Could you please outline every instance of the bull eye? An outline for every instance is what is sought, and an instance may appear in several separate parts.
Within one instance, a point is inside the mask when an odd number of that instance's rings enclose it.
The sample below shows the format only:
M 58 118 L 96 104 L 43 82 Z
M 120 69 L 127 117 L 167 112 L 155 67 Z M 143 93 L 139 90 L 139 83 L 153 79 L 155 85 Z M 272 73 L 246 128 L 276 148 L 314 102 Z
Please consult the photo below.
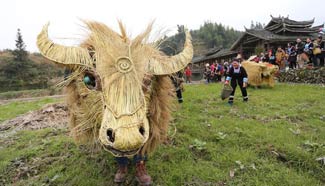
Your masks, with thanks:
M 97 85 L 96 79 L 94 75 L 90 73 L 86 73 L 84 76 L 83 81 L 87 88 L 91 90 L 96 89 L 96 83 Z

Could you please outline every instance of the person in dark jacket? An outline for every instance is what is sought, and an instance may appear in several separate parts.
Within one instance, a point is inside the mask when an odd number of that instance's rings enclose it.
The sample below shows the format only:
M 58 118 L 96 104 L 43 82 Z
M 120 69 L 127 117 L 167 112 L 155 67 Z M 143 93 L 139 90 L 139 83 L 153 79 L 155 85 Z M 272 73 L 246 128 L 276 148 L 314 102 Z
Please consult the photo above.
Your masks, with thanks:
M 170 77 L 175 88 L 177 98 L 179 103 L 183 103 L 182 90 L 183 92 L 182 88 L 182 84 L 184 81 L 183 77 L 183 73 L 180 71 L 176 73 L 171 75 Z
M 296 65 L 297 59 L 297 54 L 295 46 L 292 43 L 288 43 L 288 48 L 287 52 L 289 56 L 288 59 L 289 64 L 289 68 L 294 69 L 298 68 L 297 67 L 297 63 Z
M 325 44 L 323 40 L 322 41 L 322 37 L 323 36 L 319 35 L 314 43 L 314 49 L 317 48 L 319 48 L 320 53 L 314 55 L 314 59 L 313 60 L 314 66 L 324 67 L 324 59 L 325 49 L 324 51 Z M 319 66 L 318 63 L 318 59 L 319 61 Z
M 232 63 L 232 65 L 229 69 L 229 71 L 226 79 L 225 84 L 229 84 L 230 81 L 230 84 L 233 89 L 232 93 L 230 95 L 228 102 L 231 106 L 233 104 L 235 92 L 237 85 L 239 85 L 243 97 L 243 101 L 246 102 L 248 101 L 248 97 L 246 87 L 247 87 L 248 79 L 247 73 L 245 69 L 241 66 L 239 64 L 238 60 L 234 59 Z
M 302 42 L 300 38 L 297 38 L 295 47 L 297 54 L 297 58 L 298 68 L 303 68 L 304 66 L 303 54 L 304 52 L 304 43 Z
M 320 67 L 324 67 L 325 65 L 324 60 L 325 62 L 325 42 L 323 40 L 322 36 L 317 37 L 319 38 L 320 42 L 321 55 L 320 58 Z

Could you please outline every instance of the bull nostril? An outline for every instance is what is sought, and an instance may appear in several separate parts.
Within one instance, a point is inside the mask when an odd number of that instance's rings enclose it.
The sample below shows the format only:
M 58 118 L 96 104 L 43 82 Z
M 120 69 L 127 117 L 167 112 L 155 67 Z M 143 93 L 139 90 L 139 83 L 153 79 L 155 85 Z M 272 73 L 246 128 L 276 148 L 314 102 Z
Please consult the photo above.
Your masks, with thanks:
M 143 137 L 145 133 L 145 131 L 144 126 L 143 128 L 142 125 L 139 129 L 139 133 L 140 132 Z
M 113 143 L 115 140 L 115 134 L 113 133 L 113 129 L 109 128 L 107 131 L 107 136 L 109 141 Z

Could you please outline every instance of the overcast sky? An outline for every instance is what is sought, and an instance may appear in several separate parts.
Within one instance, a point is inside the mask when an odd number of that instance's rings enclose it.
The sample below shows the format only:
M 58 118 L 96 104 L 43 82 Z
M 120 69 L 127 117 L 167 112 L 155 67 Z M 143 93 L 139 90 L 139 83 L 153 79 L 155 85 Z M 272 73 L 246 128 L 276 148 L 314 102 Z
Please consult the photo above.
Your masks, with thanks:
M 63 44 L 78 44 L 84 32 L 80 28 L 80 19 L 101 21 L 118 32 L 117 19 L 121 19 L 127 28 L 127 32 L 135 36 L 143 30 L 151 20 L 155 20 L 155 27 L 159 29 L 170 30 L 170 33 L 174 33 L 177 29 L 177 24 L 182 24 L 191 30 L 199 28 L 205 21 L 216 22 L 243 31 L 245 26 L 249 28 L 252 20 L 267 24 L 270 20 L 270 15 L 276 16 L 283 15 L 295 20 L 309 20 L 315 18 L 315 25 L 323 24 L 325 21 L 325 0 L 314 0 L 312 1 L 300 0 L 207 0 L 192 1 L 163 0 L 87 0 L 3 0 L 1 3 L 0 16 L 0 50 L 8 48 L 14 50 L 17 28 L 20 28 L 28 51 L 34 52 L 38 51 L 35 43 L 37 35 L 41 30 L 42 26 L 50 21 L 49 35 L 55 42 Z

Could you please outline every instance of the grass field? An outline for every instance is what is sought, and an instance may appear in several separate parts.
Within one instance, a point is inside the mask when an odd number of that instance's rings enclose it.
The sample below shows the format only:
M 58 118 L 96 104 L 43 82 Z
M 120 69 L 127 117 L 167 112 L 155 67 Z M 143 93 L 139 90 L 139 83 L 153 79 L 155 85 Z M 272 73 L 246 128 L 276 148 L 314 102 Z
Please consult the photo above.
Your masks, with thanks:
M 184 102 L 174 114 L 175 119 L 171 125 L 168 143 L 162 145 L 149 157 L 148 170 L 156 186 L 176 186 L 180 185 L 193 186 L 251 185 L 298 186 L 325 186 L 325 88 L 320 86 L 279 84 L 274 88 L 248 89 L 249 102 L 245 103 L 241 101 L 240 91 L 236 93 L 235 103 L 232 107 L 220 99 L 221 84 L 201 84 L 185 86 Z M 116 165 L 112 156 L 106 152 L 90 152 L 87 147 L 75 145 L 70 137 L 67 129 L 48 129 L 29 131 L 21 131 L 8 135 L 0 135 L 0 185 L 50 185 L 109 186 L 114 185 L 113 181 Z M 1 118 L 9 119 L 1 116 L 10 108 L 11 118 L 20 113 L 11 108 L 0 106 Z M 136 185 L 134 178 L 134 170 L 131 166 L 130 173 L 125 185 Z M 34 109 L 45 102 L 35 102 L 27 107 Z

